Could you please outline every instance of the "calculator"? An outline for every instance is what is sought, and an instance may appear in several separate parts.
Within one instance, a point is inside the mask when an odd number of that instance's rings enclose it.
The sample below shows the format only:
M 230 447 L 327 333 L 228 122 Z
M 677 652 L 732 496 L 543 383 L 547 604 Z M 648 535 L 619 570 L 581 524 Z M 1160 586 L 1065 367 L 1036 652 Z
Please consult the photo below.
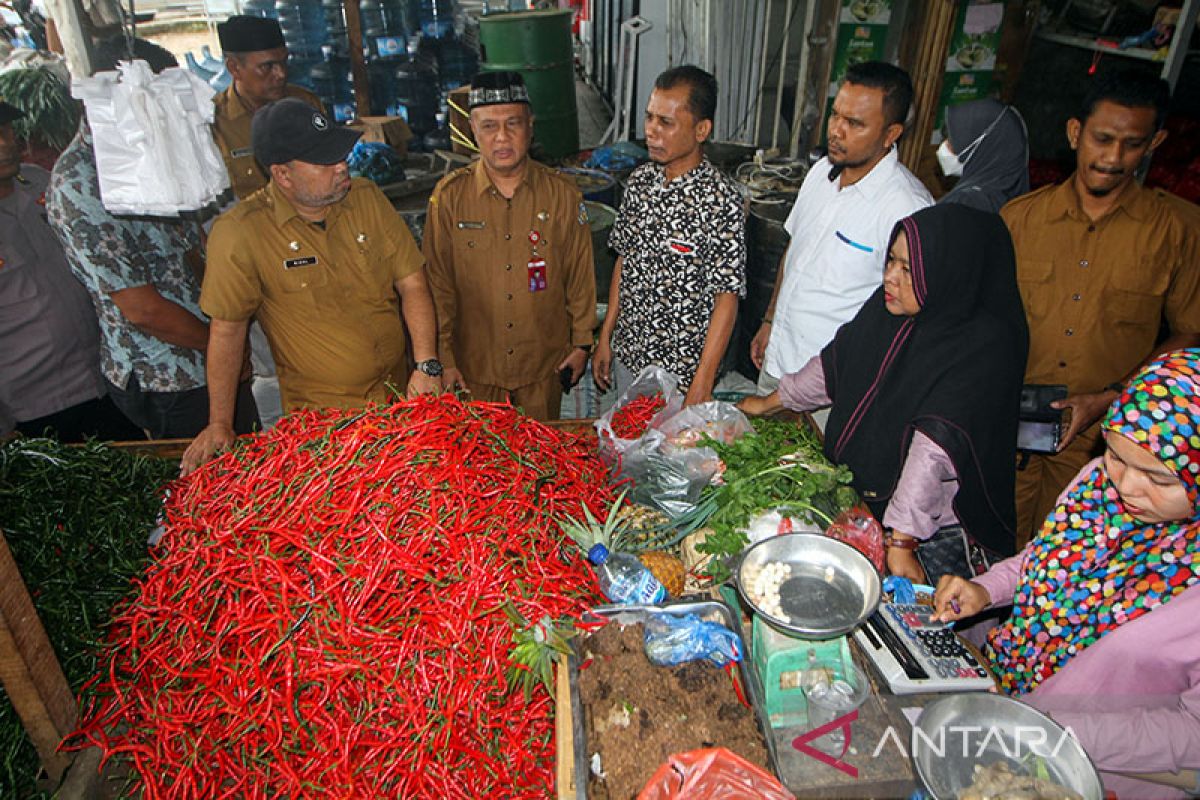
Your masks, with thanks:
M 979 662 L 960 640 L 951 625 L 933 620 L 934 609 L 928 605 L 914 604 L 881 603 L 877 611 L 853 633 L 856 640 L 893 693 L 899 695 L 923 693 L 983 691 L 993 687 L 994 683 L 986 666 Z

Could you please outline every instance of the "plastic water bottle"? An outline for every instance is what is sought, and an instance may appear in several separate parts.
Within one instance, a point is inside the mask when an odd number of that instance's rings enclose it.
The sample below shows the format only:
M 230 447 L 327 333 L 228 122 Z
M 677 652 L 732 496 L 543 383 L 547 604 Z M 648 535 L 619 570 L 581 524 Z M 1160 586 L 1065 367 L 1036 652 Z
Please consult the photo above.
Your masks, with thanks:
M 623 553 L 611 554 L 603 544 L 596 544 L 588 551 L 588 558 L 596 567 L 598 581 L 601 589 L 612 602 L 620 604 L 649 604 L 661 602 L 666 598 L 666 592 L 663 586 L 653 574 L 634 556 Z

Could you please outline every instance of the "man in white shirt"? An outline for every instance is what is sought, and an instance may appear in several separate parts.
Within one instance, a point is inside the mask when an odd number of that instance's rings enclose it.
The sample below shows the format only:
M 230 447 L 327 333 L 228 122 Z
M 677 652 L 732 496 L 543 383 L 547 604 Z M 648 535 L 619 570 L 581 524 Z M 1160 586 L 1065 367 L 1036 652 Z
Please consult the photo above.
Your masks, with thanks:
M 903 69 L 881 62 L 866 62 L 850 67 L 835 99 L 827 127 L 828 153 L 807 174 L 785 226 L 792 239 L 779 267 L 774 292 L 762 324 L 751 345 L 751 359 L 760 370 L 759 391 L 764 394 L 776 389 L 780 376 L 798 371 L 831 340 L 839 327 L 851 319 L 881 281 L 889 237 L 896 222 L 933 202 L 928 190 L 898 160 L 895 144 L 902 134 L 913 96 L 911 80 Z

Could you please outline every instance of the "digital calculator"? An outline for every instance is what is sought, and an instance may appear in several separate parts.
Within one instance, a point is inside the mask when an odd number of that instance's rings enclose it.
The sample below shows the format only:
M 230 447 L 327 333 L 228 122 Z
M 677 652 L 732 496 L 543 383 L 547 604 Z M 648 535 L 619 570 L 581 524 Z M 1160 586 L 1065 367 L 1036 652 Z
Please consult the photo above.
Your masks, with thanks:
M 897 695 L 944 692 L 985 691 L 994 685 L 988 669 L 976 659 L 960 640 L 950 625 L 932 620 L 933 608 L 928 605 L 881 603 L 877 611 L 854 632 L 855 639 L 893 692 Z

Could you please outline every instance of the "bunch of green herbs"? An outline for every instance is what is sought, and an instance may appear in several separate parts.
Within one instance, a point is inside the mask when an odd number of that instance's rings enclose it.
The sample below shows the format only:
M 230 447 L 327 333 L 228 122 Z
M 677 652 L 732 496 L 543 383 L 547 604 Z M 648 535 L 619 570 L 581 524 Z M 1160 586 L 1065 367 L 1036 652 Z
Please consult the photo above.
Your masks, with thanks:
M 687 532 L 704 527 L 711 529 L 706 539 L 696 549 L 714 556 L 708 563 L 707 572 L 715 581 L 722 582 L 730 577 L 729 562 L 743 551 L 748 542 L 744 529 L 756 515 L 775 508 L 784 514 L 826 527 L 842 512 L 857 503 L 857 495 L 851 486 L 852 474 L 846 466 L 834 466 L 824 455 L 818 434 L 809 426 L 779 419 L 762 418 L 753 420 L 754 431 L 728 444 L 710 439 L 703 444 L 714 449 L 724 464 L 723 484 L 706 486 L 695 509 L 673 521 Z
M 178 462 L 128 453 L 96 442 L 71 447 L 52 440 L 16 438 L 0 444 L 0 525 L 71 688 L 76 692 L 97 670 L 95 651 L 114 604 L 125 595 L 132 578 L 141 571 L 148 557 L 147 540 L 161 509 L 162 487 L 178 472 Z M 0 700 L 0 798 L 42 798 L 35 783 L 40 770 L 38 756 L 7 698 Z

